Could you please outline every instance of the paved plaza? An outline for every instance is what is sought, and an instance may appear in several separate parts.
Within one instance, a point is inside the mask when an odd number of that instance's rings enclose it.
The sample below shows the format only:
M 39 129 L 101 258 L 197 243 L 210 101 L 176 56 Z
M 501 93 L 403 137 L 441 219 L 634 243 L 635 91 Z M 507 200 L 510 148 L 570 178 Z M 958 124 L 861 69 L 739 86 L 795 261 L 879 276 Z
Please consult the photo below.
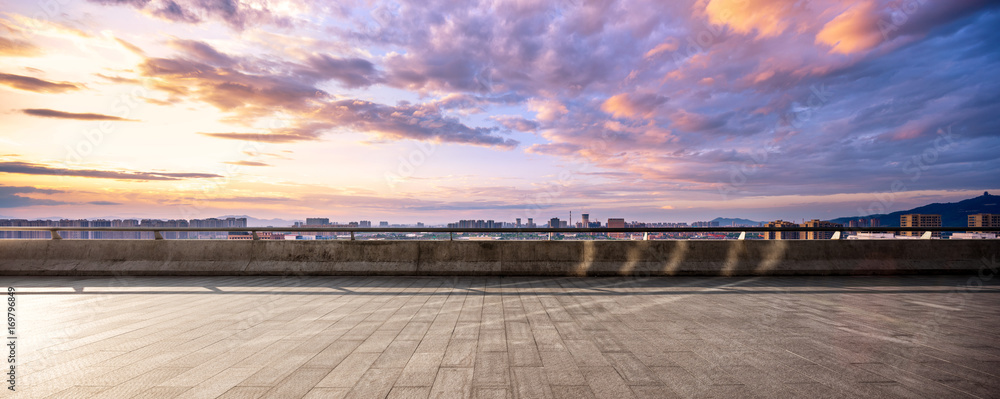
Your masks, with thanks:
M 17 397 L 200 398 L 407 398 L 448 397 L 507 398 L 842 397 L 923 398 L 1000 397 L 1000 278 L 969 276 L 668 278 L 306 277 L 70 278 L 2 277 L 16 291 L 17 353 Z

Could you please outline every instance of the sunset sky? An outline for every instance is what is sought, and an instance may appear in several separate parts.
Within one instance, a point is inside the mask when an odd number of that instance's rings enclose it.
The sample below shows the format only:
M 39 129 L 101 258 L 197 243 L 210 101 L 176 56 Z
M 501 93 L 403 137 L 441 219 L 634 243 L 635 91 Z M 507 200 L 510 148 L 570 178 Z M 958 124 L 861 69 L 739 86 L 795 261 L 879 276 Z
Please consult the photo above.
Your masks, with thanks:
M 109 217 L 204 218 L 237 213 L 263 218 L 329 217 L 332 221 L 387 220 L 393 223 L 439 223 L 465 219 L 551 218 L 589 212 L 592 218 L 687 222 L 723 216 L 760 220 L 829 218 L 901 210 L 933 202 L 949 202 L 1000 190 L 1000 9 L 996 1 L 954 0 L 775 1 L 771 0 L 590 1 L 586 0 L 452 2 L 165 0 L 3 0 L 0 19 L 0 217 Z

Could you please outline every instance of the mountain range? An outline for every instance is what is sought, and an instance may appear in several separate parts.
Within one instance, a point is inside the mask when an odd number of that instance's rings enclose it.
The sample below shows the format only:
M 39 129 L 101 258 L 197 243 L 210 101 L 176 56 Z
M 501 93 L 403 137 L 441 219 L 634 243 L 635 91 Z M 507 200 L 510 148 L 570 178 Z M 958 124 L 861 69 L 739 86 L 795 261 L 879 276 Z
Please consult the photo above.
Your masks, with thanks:
M 863 216 L 844 217 L 831 220 L 831 222 L 846 224 L 851 220 L 864 219 L 878 219 L 881 226 L 898 227 L 900 223 L 900 216 L 906 214 L 941 214 L 943 227 L 966 227 L 968 223 L 968 215 L 981 213 L 994 214 L 1000 214 L 1000 196 L 990 195 L 987 191 L 984 195 L 953 203 L 934 203 L 903 211 L 899 211 L 887 214 L 878 214 Z

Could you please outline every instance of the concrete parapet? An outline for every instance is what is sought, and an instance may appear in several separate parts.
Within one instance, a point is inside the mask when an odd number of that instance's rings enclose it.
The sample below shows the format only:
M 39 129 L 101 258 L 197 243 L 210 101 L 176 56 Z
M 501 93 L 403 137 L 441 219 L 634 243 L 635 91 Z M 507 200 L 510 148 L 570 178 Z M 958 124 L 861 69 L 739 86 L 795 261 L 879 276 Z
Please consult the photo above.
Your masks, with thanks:
M 171 240 L 0 240 L 0 275 L 158 275 L 177 276 L 200 275 L 426 275 L 532 276 L 687 275 L 838 275 L 962 273 L 979 271 L 984 264 L 990 266 L 1000 253 L 1000 240 L 824 240 L 584 241 L 285 241 Z

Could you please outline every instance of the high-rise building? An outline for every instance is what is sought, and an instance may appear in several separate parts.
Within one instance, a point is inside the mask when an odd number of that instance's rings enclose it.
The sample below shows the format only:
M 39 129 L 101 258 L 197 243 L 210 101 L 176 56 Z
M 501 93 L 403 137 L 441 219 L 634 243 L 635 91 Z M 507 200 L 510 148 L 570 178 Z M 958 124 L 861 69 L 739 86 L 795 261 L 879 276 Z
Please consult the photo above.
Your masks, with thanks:
M 368 228 L 372 227 L 372 222 L 368 220 L 363 220 L 359 221 L 359 227 L 363 227 Z
M 516 218 L 516 228 L 521 228 L 521 218 Z
M 104 231 L 94 231 L 90 233 L 90 239 L 112 239 L 114 235 L 114 232 Z M 100 219 L 90 221 L 90 227 L 112 227 L 112 221 Z
M 63 227 L 89 227 L 90 224 L 88 220 L 82 219 L 75 220 L 63 219 L 58 222 L 56 226 Z M 60 234 L 65 239 L 89 239 L 91 232 L 85 231 L 67 231 Z
M 306 225 L 313 226 L 318 226 L 329 225 L 330 223 L 329 218 L 307 218 L 306 221 Z
M 248 227 L 247 218 L 230 218 L 221 219 L 214 218 L 202 219 L 193 219 L 189 221 L 189 227 L 204 228 L 244 228 Z M 209 232 L 193 232 L 188 234 L 188 238 L 228 238 L 228 233 L 224 230 Z M 140 236 L 134 237 L 139 238 Z
M 582 227 L 587 228 L 588 228 L 590 223 L 589 219 L 589 215 L 588 213 L 584 213 L 582 214 L 581 215 L 582 218 L 581 223 Z
M 120 220 L 116 219 L 111 222 L 111 227 L 130 228 L 135 228 L 139 227 L 139 221 L 135 219 L 130 219 Z M 115 239 L 140 239 L 141 237 L 140 232 L 128 231 L 120 231 L 116 232 L 112 232 L 112 237 Z M 195 226 L 189 222 L 189 227 L 203 227 L 201 226 Z M 190 221 L 194 222 L 195 220 Z
M 47 239 L 51 238 L 51 233 L 48 231 L 0 231 L 0 238 L 13 239 Z M 51 227 L 56 225 L 56 222 L 45 220 L 31 220 L 31 221 L 23 219 L 4 219 L 0 221 L 0 226 L 15 227 Z
M 1000 214 L 973 214 L 968 216 L 968 227 L 1000 227 Z M 978 233 L 982 233 L 981 231 Z
M 942 222 L 941 215 L 931 214 L 908 214 L 900 216 L 900 227 L 942 227 Z M 900 232 L 900 235 L 905 236 L 922 236 L 924 232 L 918 231 L 909 231 L 907 232 Z M 932 237 L 940 237 L 940 232 L 933 232 Z
M 389 227 L 389 223 L 386 221 L 380 221 L 379 223 L 379 227 Z
M 783 231 L 779 232 L 769 231 L 764 233 L 764 239 L 769 240 L 778 240 L 799 239 L 799 232 L 790 231 L 786 232 Z M 781 220 L 777 220 L 767 224 L 765 227 L 783 228 L 792 227 L 799 227 L 794 223 Z
M 609 218 L 606 225 L 607 228 L 626 228 L 626 223 L 624 218 Z M 628 235 L 625 233 L 609 233 L 608 236 L 618 238 L 624 238 Z
M 561 223 L 559 218 L 551 218 L 549 222 L 549 228 L 559 228 Z
M 185 228 L 190 227 L 189 222 L 183 219 L 175 220 L 167 220 L 165 221 L 157 219 L 144 219 L 140 221 L 140 227 L 145 228 L 165 228 L 176 227 Z M 188 232 L 168 231 L 162 231 L 161 236 L 166 239 L 188 239 Z M 150 239 L 154 238 L 155 234 L 151 232 L 141 232 L 141 238 L 146 239 Z
M 818 240 L 831 239 L 835 233 L 831 231 L 810 231 L 806 232 L 799 232 L 800 239 L 813 240 Z M 843 226 L 842 224 L 834 223 L 827 221 L 821 221 L 817 219 L 814 219 L 800 224 L 801 227 L 819 227 L 838 228 Z

